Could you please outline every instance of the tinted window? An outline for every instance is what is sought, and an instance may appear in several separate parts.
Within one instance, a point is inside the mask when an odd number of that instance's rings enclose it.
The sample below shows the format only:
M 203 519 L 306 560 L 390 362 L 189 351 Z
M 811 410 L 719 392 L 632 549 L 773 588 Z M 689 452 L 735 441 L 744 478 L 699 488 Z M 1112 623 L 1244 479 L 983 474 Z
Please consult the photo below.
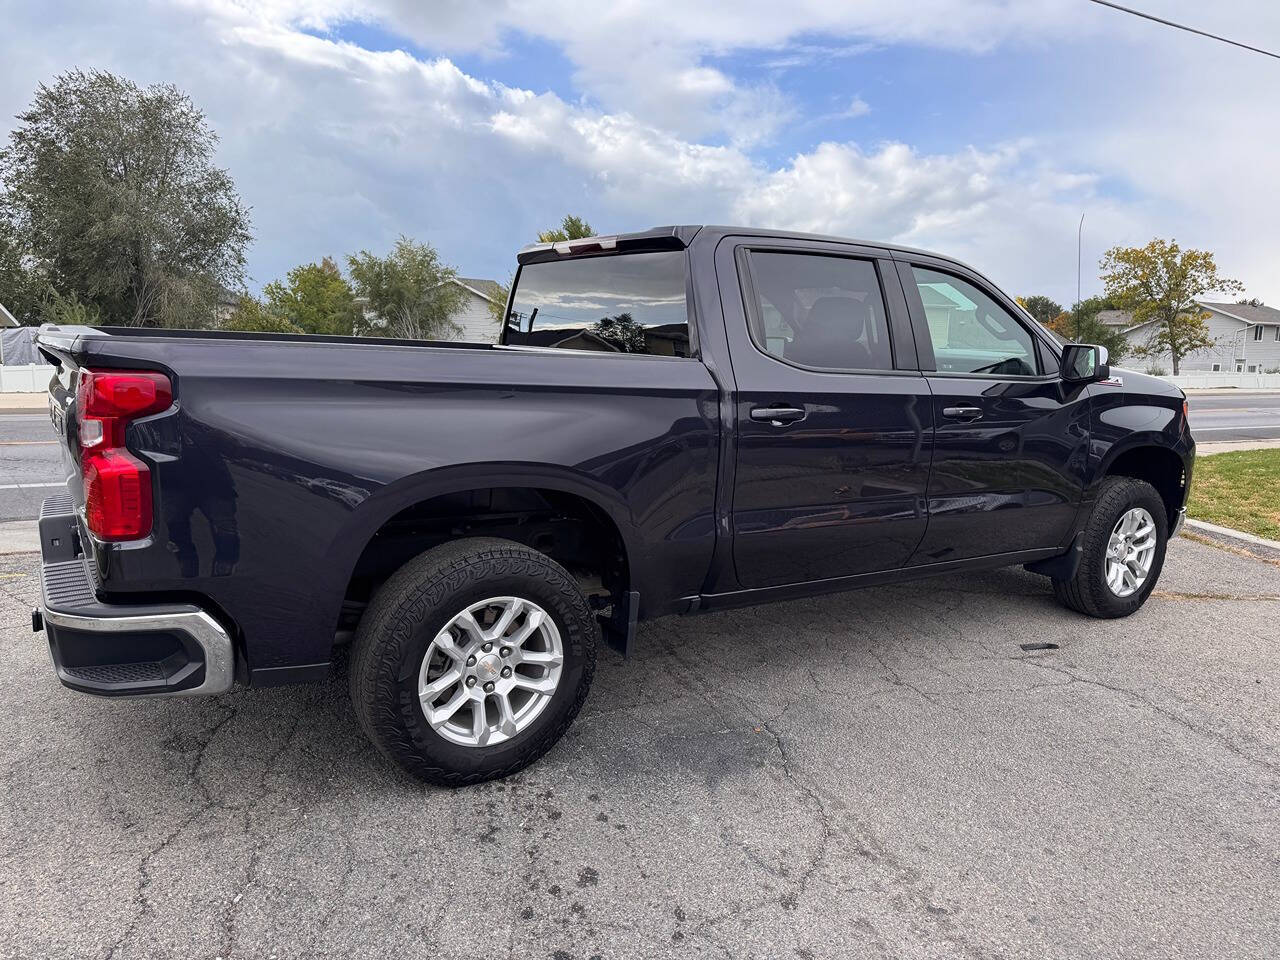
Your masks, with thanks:
M 998 376 L 1031 376 L 1038 372 L 1034 340 L 1030 332 L 1007 311 L 974 285 L 957 277 L 918 267 L 912 267 L 923 304 L 938 371 L 960 373 L 980 373 Z
M 605 352 L 624 352 L 683 357 L 690 355 L 685 275 L 685 253 L 677 251 L 584 258 L 529 264 L 521 268 L 505 332 L 505 343 L 510 344 Z
M 767 353 L 789 362 L 810 367 L 844 370 L 890 370 L 893 366 L 885 307 L 874 263 L 863 260 L 806 254 L 755 252 L 750 254 L 751 274 L 758 305 L 752 331 L 756 343 Z

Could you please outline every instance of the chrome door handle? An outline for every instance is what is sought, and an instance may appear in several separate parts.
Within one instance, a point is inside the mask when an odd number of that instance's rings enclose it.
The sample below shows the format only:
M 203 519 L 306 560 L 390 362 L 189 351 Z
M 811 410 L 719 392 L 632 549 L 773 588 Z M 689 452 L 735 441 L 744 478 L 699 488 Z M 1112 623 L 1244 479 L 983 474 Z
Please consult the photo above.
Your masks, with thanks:
M 780 426 L 801 420 L 805 417 L 806 411 L 800 408 L 780 406 L 751 408 L 750 415 L 752 420 L 758 422 L 768 422 L 775 426 Z
M 983 415 L 981 408 L 971 406 L 956 406 L 943 408 L 943 414 L 945 418 L 968 421 L 981 419 Z

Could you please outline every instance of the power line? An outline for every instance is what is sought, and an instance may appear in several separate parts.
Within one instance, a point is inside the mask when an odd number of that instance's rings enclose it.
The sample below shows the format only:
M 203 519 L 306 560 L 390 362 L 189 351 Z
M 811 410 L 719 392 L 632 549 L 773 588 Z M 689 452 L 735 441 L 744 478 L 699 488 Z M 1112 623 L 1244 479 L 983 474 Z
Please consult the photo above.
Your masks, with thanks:
M 1280 60 L 1280 54 L 1214 34 L 1189 26 L 1165 19 L 1106 0 L 1089 0 L 1091 2 L 1158 23 L 1235 46 L 1247 50 L 1265 55 Z

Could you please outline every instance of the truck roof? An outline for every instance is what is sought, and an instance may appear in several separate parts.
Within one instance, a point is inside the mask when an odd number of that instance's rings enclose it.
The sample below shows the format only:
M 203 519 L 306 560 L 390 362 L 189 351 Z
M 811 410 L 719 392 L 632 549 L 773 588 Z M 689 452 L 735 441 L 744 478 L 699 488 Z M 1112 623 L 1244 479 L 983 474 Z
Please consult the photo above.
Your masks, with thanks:
M 832 235 L 746 226 L 685 224 L 657 226 L 643 231 L 598 236 L 555 242 L 529 244 L 517 253 L 517 261 L 522 264 L 614 251 L 670 250 L 686 248 L 698 234 L 706 232 L 722 236 L 728 235 L 835 242 L 882 250 L 889 254 L 900 253 L 927 256 L 957 264 L 975 272 L 974 268 L 952 257 L 932 251 L 895 244 Z

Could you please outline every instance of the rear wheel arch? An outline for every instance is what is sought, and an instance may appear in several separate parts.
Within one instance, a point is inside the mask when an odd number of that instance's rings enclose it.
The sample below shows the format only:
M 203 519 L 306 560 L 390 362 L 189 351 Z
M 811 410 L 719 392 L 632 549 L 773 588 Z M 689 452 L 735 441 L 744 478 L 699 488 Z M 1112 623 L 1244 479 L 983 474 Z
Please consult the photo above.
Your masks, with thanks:
M 362 511 L 361 526 L 344 531 L 334 538 L 334 566 L 344 572 L 340 585 L 344 600 L 337 617 L 337 630 L 352 630 L 361 608 L 382 583 L 413 557 L 442 543 L 473 536 L 496 536 L 537 549 L 583 578 L 598 575 L 600 587 L 616 599 L 636 584 L 634 527 L 624 504 L 586 479 L 542 472 L 518 473 L 505 468 L 500 472 L 461 471 L 448 478 L 433 476 L 427 482 L 399 485 L 380 496 L 376 512 Z

